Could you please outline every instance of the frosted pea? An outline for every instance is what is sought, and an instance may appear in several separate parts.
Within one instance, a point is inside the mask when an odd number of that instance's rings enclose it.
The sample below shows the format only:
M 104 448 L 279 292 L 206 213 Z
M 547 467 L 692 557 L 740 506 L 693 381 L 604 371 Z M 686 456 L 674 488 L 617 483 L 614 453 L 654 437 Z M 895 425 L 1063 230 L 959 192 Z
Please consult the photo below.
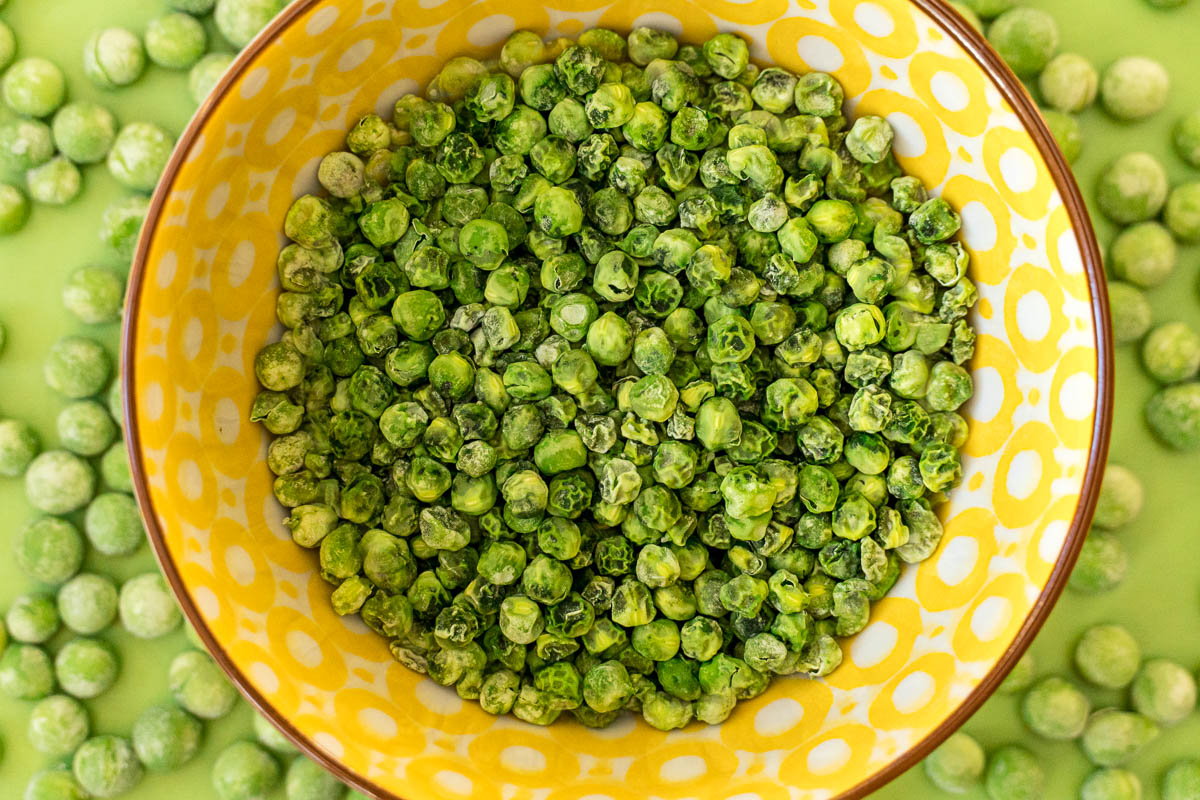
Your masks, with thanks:
M 129 555 L 137 550 L 145 538 L 145 531 L 136 502 L 128 494 L 117 492 L 101 493 L 89 506 L 85 518 L 85 532 L 93 547 L 103 555 L 118 556 Z
M 95 698 L 107 691 L 116 681 L 120 668 L 116 650 L 106 641 L 80 637 L 67 642 L 55 656 L 55 675 L 62 691 L 81 699 Z
M 63 104 L 66 94 L 66 82 L 62 72 L 52 61 L 38 57 L 29 57 L 17 61 L 5 71 L 0 83 L 0 93 L 10 109 L 18 114 L 29 117 L 44 117 L 50 115 Z
M 90 800 L 90 796 L 79 785 L 68 766 L 56 766 L 38 772 L 33 775 L 26 786 L 23 800 Z
M 62 154 L 76 164 L 91 164 L 103 160 L 116 136 L 117 122 L 112 112 L 103 106 L 93 103 L 77 102 L 64 105 L 55 115 L 51 126 L 55 145 Z
M 183 708 L 198 717 L 209 720 L 218 719 L 229 713 L 237 699 L 237 692 L 208 654 L 200 651 L 188 651 L 176 656 L 169 668 L 168 679 L 172 696 Z
M 1173 128 L 1172 137 L 1176 151 L 1185 162 L 1194 167 L 1200 167 L 1200 110 L 1196 110 L 1180 118 Z
M 1127 227 L 1114 238 L 1109 253 L 1109 263 L 1115 275 L 1119 278 L 1142 288 L 1150 288 L 1161 284 L 1169 278 L 1177 265 L 1177 248 L 1173 237 L 1166 227 L 1155 221 L 1147 221 Z
M 1188 451 L 1200 448 L 1200 382 L 1193 381 L 1166 387 L 1150 398 L 1145 407 L 1146 421 L 1151 429 L 1161 441 L 1174 449 Z
M 39 700 L 49 695 L 54 687 L 54 671 L 49 657 L 43 649 L 36 645 L 17 643 L 7 645 L 0 657 L 0 690 L 10 697 L 19 700 Z
M 1116 158 L 1102 173 L 1097 185 L 1097 202 L 1102 212 L 1115 223 L 1127 225 L 1152 219 L 1162 210 L 1168 196 L 1168 178 L 1162 165 L 1151 155 L 1141 152 L 1132 152 Z
M 1117 60 L 1105 70 L 1100 88 L 1101 101 L 1106 111 L 1119 120 L 1132 121 L 1144 119 L 1162 110 L 1166 104 L 1170 87 L 1169 75 L 1162 64 L 1152 59 L 1138 56 L 1129 56 Z
M 1087 594 L 1097 594 L 1110 591 L 1120 584 L 1128 570 L 1128 555 L 1123 546 L 1115 537 L 1100 530 L 1092 530 L 1085 541 L 1078 560 L 1069 580 L 1069 586 L 1076 591 Z
M 1072 53 L 1062 53 L 1049 62 L 1039 77 L 1038 84 L 1043 101 L 1056 110 L 1067 113 L 1078 113 L 1089 107 L 1096 99 L 1099 86 L 1099 74 L 1089 60 L 1080 55 Z
M 35 458 L 25 473 L 25 487 L 27 499 L 34 508 L 48 514 L 66 514 L 81 508 L 91 500 L 95 490 L 96 476 L 91 466 L 85 461 L 72 453 L 57 450 L 43 453 Z
M 1134 679 L 1131 689 L 1131 696 L 1134 708 L 1149 719 L 1164 725 L 1173 725 L 1182 721 L 1195 709 L 1197 701 L 1197 689 L 1196 682 L 1191 673 L 1176 662 L 1160 658 L 1147 661 Z
M 31 593 L 18 596 L 13 601 L 4 617 L 4 621 L 12 641 L 34 644 L 45 643 L 57 633 L 60 627 L 60 619 L 52 595 L 39 593 Z
M 41 446 L 40 438 L 34 428 L 27 423 L 17 420 L 11 419 L 0 421 L 0 477 L 19 477 L 23 475 L 40 450 Z
M 15 57 L 16 51 L 16 38 L 10 26 L 0 20 L 0 71 L 4 70 L 11 64 Z
M 975 739 L 964 732 L 960 731 L 952 735 L 928 756 L 923 763 L 926 775 L 933 784 L 943 791 L 954 794 L 964 794 L 979 784 L 984 771 L 986 758 L 983 749 Z
M 15 557 L 18 568 L 34 581 L 57 586 L 72 578 L 78 571 L 83 561 L 84 545 L 82 536 L 70 521 L 55 517 L 44 517 L 28 523 L 17 535 L 14 543 Z
M 1042 800 L 1045 784 L 1045 773 L 1037 759 L 1028 749 L 1015 745 L 1008 745 L 998 749 L 991 754 L 985 771 L 984 782 L 986 793 L 990 800 Z
M 1043 69 L 1057 51 L 1059 43 L 1059 30 L 1054 18 L 1043 10 L 1027 7 L 1017 7 L 1004 12 L 992 23 L 987 32 L 987 36 L 991 44 L 1017 75 L 1024 77 L 1033 77 Z
M 1200 336 L 1185 322 L 1171 322 L 1155 327 L 1142 342 L 1142 362 L 1151 377 L 1163 384 L 1177 383 L 1193 378 L 1200 369 Z
M 1116 529 L 1124 526 L 1136 519 L 1144 503 L 1144 489 L 1136 474 L 1124 466 L 1109 463 L 1106 469 L 1093 520 L 1095 526 L 1107 529 Z
M 126 738 L 110 735 L 100 735 L 87 740 L 76 752 L 72 761 L 72 768 L 76 779 L 84 791 L 97 798 L 107 798 L 116 797 L 130 791 L 142 780 L 144 772 L 131 743 Z
M 230 43 L 239 48 L 245 47 L 271 20 L 285 5 L 284 0 L 217 0 L 215 8 L 215 21 L 219 31 Z
M 285 792 L 287 800 L 341 800 L 346 792 L 346 787 L 319 765 L 303 756 L 296 756 L 288 767 L 285 779 Z
M 122 624 L 129 633 L 141 639 L 157 638 L 172 632 L 179 627 L 182 615 L 175 598 L 162 575 L 157 572 L 152 572 L 133 577 L 121 587 L 119 599 L 119 613 Z
M 1149 330 L 1152 319 L 1152 311 L 1144 293 L 1137 287 L 1122 281 L 1108 281 L 1109 304 L 1115 344 L 1125 344 L 1137 341 Z
M 107 384 L 111 370 L 111 360 L 104 348 L 94 340 L 77 336 L 69 336 L 61 338 L 52 346 L 44 364 L 43 373 L 48 387 L 69 399 L 79 399 L 98 395 Z
M 47 163 L 54 156 L 54 146 L 51 127 L 39 120 L 15 119 L 0 124 L 0 165 L 14 171 L 25 171 Z
M 1140 780 L 1134 773 L 1118 768 L 1106 768 L 1095 771 L 1085 779 L 1080 789 L 1080 800 L 1142 800 L 1142 788 Z
M 99 238 L 113 253 L 126 262 L 131 260 L 136 246 L 142 225 L 148 211 L 149 201 L 145 196 L 135 195 L 113 202 L 102 214 L 99 231 Z
M 256 713 L 253 718 L 253 728 L 255 736 L 259 743 L 281 756 L 289 756 L 299 753 L 298 748 L 285 736 L 263 715 Z
M 100 472 L 104 485 L 110 489 L 127 493 L 133 493 L 133 484 L 126 447 L 124 441 L 118 441 L 105 452 L 100 461 Z
M 234 53 L 222 52 L 214 52 L 204 56 L 191 68 L 188 78 L 189 93 L 193 101 L 198 105 L 204 102 L 213 89 L 228 70 L 236 57 Z
M 204 53 L 207 45 L 207 34 L 202 24 L 189 14 L 177 12 L 165 15 L 151 20 L 147 25 L 145 36 L 145 48 L 148 56 L 155 63 L 168 69 L 187 69 L 196 63 Z
M 280 770 L 278 762 L 267 750 L 252 742 L 242 741 L 231 744 L 217 756 L 212 768 L 212 784 L 219 800 L 259 800 L 273 791 L 280 781 Z
M 57 605 L 60 617 L 67 628 L 75 633 L 87 635 L 97 633 L 109 626 L 116 619 L 118 602 L 118 591 L 112 580 L 104 576 L 92 573 L 82 573 L 70 579 L 58 590 Z
M 1141 714 L 1107 707 L 1091 715 L 1080 742 L 1085 755 L 1093 764 L 1103 767 L 1121 766 L 1159 736 L 1161 731 L 1156 723 Z
M 0 236 L 10 235 L 22 229 L 27 222 L 30 212 L 30 204 L 28 199 L 21 189 L 11 184 L 0 182 Z M 0 138 L 0 159 L 3 159 L 4 143 Z
M 206 14 L 211 12 L 215 6 L 217 0 L 167 0 L 167 6 L 175 10 L 198 16 Z
M 1083 147 L 1082 129 L 1077 119 L 1065 113 L 1045 108 L 1042 112 L 1044 120 L 1067 162 L 1072 164 L 1081 155 Z
M 1200 795 L 1200 759 L 1187 759 L 1175 763 L 1165 773 L 1162 780 L 1162 800 L 1193 800 Z
M 131 734 L 132 744 L 140 762 L 149 770 L 161 772 L 179 768 L 193 759 L 199 750 L 203 733 L 203 725 L 199 719 L 171 702 L 151 706 L 141 713 L 134 723 Z
M 69 757 L 87 738 L 91 729 L 87 710 L 78 700 L 67 695 L 57 694 L 48 697 L 38 702 L 31 711 L 27 727 L 27 736 L 32 746 L 40 753 L 56 758 Z
M 71 273 L 64 286 L 62 296 L 64 306 L 84 323 L 97 324 L 117 321 L 120 317 L 124 294 L 124 280 L 116 271 L 106 267 L 86 266 Z
M 117 181 L 128 188 L 145 192 L 153 191 L 170 158 L 175 142 L 174 138 L 159 126 L 145 122 L 134 122 L 126 125 L 119 131 L 107 156 L 108 170 Z
M 81 191 L 82 176 L 77 166 L 65 157 L 57 156 L 44 164 L 26 172 L 26 183 L 31 199 L 43 205 L 62 206 L 74 200 Z
M 83 66 L 85 75 L 100 88 L 111 89 L 129 85 L 138 79 L 144 71 L 146 58 L 141 40 L 134 33 L 122 28 L 109 28 L 93 34 L 84 47 Z
M 1035 678 L 1035 661 L 1033 655 L 1029 652 L 1025 652 L 1014 666 L 999 688 L 997 692 L 1007 695 L 1019 694 L 1025 691 L 1033 682 Z
M 1200 182 L 1192 182 L 1178 186 L 1170 192 L 1164 212 L 1164 220 L 1171 233 L 1186 244 L 1200 242 Z
M 1054 676 L 1045 678 L 1029 689 L 1022 702 L 1022 717 L 1026 724 L 1034 733 L 1051 740 L 1068 740 L 1077 738 L 1084 730 L 1090 709 L 1090 701 L 1080 690 L 1066 680 Z
M 104 405 L 92 400 L 81 400 L 70 404 L 59 413 L 56 422 L 60 442 L 70 451 L 78 455 L 93 456 L 102 453 L 114 441 L 116 434 L 116 427 Z
M 1080 674 L 1091 683 L 1104 688 L 1119 689 L 1126 687 L 1134 678 L 1141 663 L 1141 650 L 1137 642 L 1124 627 L 1107 624 L 1094 626 L 1085 631 L 1076 646 L 1074 653 L 1074 663 Z

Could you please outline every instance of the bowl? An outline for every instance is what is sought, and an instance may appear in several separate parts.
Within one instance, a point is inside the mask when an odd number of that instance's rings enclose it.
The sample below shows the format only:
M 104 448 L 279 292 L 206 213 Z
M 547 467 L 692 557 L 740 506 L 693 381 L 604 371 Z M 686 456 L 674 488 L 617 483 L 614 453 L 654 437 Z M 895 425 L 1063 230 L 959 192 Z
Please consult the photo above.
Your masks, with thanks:
M 241 56 L 183 136 L 152 204 L 131 279 L 124 348 L 127 431 L 137 492 L 161 565 L 199 636 L 247 697 L 308 754 L 368 794 L 391 800 L 755 797 L 761 800 L 859 798 L 913 764 L 975 711 L 1024 651 L 1061 591 L 1089 524 L 1107 448 L 1112 372 L 1101 261 L 1077 187 L 1027 94 L 975 31 L 937 0 L 673 0 L 555 0 L 549 5 L 511 0 L 302 0 L 291 5 Z M 335 617 L 312 554 L 293 545 L 271 491 L 263 430 L 246 420 L 255 385 L 253 355 L 275 335 L 276 254 L 284 215 L 294 197 L 315 187 L 316 165 L 361 113 L 388 111 L 397 96 L 420 89 L 452 55 L 485 53 L 517 28 L 567 36 L 598 25 L 625 31 L 638 24 L 661 26 L 695 42 L 727 29 L 752 37 L 754 59 L 798 71 L 829 70 L 845 85 L 850 111 L 887 116 L 897 132 L 896 151 L 903 166 L 959 208 L 981 298 L 975 314 L 979 335 L 963 481 L 943 509 L 946 535 L 934 557 L 905 573 L 862 633 L 847 644 L 845 663 L 825 680 L 781 679 L 719 726 L 661 733 L 631 718 L 600 732 L 565 721 L 544 729 L 494 716 L 393 661 L 384 641 L 355 620 Z

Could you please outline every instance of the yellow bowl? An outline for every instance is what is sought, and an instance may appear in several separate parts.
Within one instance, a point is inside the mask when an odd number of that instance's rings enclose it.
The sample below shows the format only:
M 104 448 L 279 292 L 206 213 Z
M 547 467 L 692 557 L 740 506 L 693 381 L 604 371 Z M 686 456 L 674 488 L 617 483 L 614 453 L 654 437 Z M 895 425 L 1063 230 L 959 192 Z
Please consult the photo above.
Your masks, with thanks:
M 303 0 L 294 4 L 246 51 L 186 132 L 153 203 L 132 277 L 124 354 L 128 433 L 140 500 L 162 565 L 203 640 L 246 695 L 310 754 L 370 795 L 409 800 L 733 797 L 798 800 L 859 797 L 908 767 L 967 718 L 1016 662 L 1061 590 L 1089 523 L 1107 446 L 1112 371 L 1100 259 L 1078 191 L 1028 96 L 978 35 L 937 0 L 673 0 L 556 0 L 550 5 L 512 0 Z M 630 718 L 599 732 L 565 721 L 546 729 L 494 717 L 392 660 L 384 641 L 357 621 L 335 617 L 311 554 L 292 544 L 271 491 L 263 432 L 246 418 L 255 390 L 253 355 L 273 334 L 280 224 L 294 196 L 315 187 L 316 164 L 361 113 L 388 110 L 399 95 L 421 89 L 446 59 L 491 51 L 514 28 L 569 36 L 594 25 L 626 30 L 638 24 L 663 26 L 696 43 L 723 29 L 751 36 L 755 58 L 797 71 L 827 70 L 841 79 L 853 113 L 885 115 L 896 129 L 901 165 L 960 208 L 981 299 L 975 318 L 980 331 L 963 483 L 943 510 L 946 537 L 932 559 L 906 572 L 861 634 L 847 644 L 845 663 L 826 680 L 781 679 L 718 727 L 698 725 L 666 735 Z

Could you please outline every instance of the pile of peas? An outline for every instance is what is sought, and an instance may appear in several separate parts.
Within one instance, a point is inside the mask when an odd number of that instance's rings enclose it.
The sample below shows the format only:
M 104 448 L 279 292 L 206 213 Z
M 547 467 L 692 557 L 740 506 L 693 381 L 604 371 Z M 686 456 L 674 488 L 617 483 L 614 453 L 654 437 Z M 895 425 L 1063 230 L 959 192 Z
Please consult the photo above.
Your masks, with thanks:
M 959 480 L 966 423 L 956 412 L 973 392 L 966 369 L 976 339 L 966 317 L 976 299 L 955 211 L 899 169 L 892 152 L 893 130 L 881 117 L 843 117 L 843 89 L 831 75 L 753 66 L 745 40 L 727 32 L 694 47 L 652 28 L 636 28 L 626 37 L 604 28 L 548 43 L 526 30 L 507 39 L 495 62 L 453 58 L 422 95 L 400 97 L 390 124 L 372 113 L 359 121 L 317 170 L 325 194 L 300 196 L 286 216 L 277 315 L 288 331 L 256 357 L 261 391 L 250 414 L 274 435 L 267 460 L 296 543 L 316 550 L 337 614 L 357 614 L 388 641 L 395 658 L 488 710 L 544 726 L 567 711 L 586 726 L 606 726 L 628 709 L 662 730 L 725 720 L 738 701 L 762 693 L 773 675 L 826 676 L 843 660 L 838 638 L 858 633 L 906 564 L 929 558 L 943 535 L 933 509 Z
M 1191 183 L 1170 189 L 1164 167 L 1147 153 L 1130 153 L 1115 160 L 1103 173 L 1094 198 L 1101 214 L 1122 228 L 1109 248 L 1109 297 L 1116 344 L 1140 343 L 1145 371 L 1164 387 L 1145 405 L 1148 427 L 1169 447 L 1188 451 L 1200 447 L 1200 334 L 1183 321 L 1154 324 L 1145 291 L 1163 284 L 1175 272 L 1179 245 L 1200 242 L 1200 184 Z M 1077 740 L 1085 757 L 1097 768 L 1080 787 L 1080 800 L 1141 800 L 1142 783 L 1126 764 L 1170 726 L 1191 715 L 1196 703 L 1196 679 L 1185 667 L 1166 659 L 1143 660 L 1137 640 L 1120 625 L 1098 625 L 1086 631 L 1075 647 L 1073 664 L 1085 684 L 1098 690 L 1128 692 L 1125 707 L 1094 708 L 1088 693 L 1073 681 L 1050 675 L 1036 681 L 1033 657 L 1024 656 L 1001 687 L 1000 694 L 1021 695 L 1021 717 L 1031 732 L 1047 740 Z M 986 28 L 988 38 L 1017 74 L 1036 86 L 1046 121 L 1069 162 L 1078 157 L 1084 140 L 1074 116 L 1098 102 L 1115 121 L 1131 122 L 1149 118 L 1164 109 L 1169 91 L 1169 75 L 1159 62 L 1138 55 L 1117 59 L 1101 74 L 1083 55 L 1058 52 L 1059 31 L 1053 18 L 1041 10 L 1017 6 L 1013 0 L 964 0 L 959 10 L 980 30 Z M 988 756 L 972 736 L 959 731 L 925 760 L 926 775 L 941 790 L 961 795 L 981 783 L 991 800 L 1037 800 L 1045 795 L 1045 774 L 1034 752 L 1018 745 L 1003 746 Z M 1139 477 L 1123 465 L 1108 464 L 1091 530 L 1068 586 L 1077 593 L 1091 595 L 1115 590 L 1129 569 L 1128 553 L 1116 533 L 1136 520 L 1146 499 Z M 1177 763 L 1161 778 L 1163 800 L 1200 798 L 1200 759 Z M 1178 121 L 1173 139 L 1181 159 L 1200 168 L 1200 111 Z M 1164 8 L 1182 5 L 1187 0 L 1149 0 Z
M 120 584 L 102 572 L 83 569 L 88 550 L 105 559 L 123 559 L 141 551 L 144 532 L 134 499 L 124 443 L 120 441 L 121 408 L 112 358 L 90 335 L 65 337 L 54 345 L 45 363 L 46 382 L 67 401 L 56 419 L 57 448 L 44 451 L 42 435 L 19 419 L 0 419 L 0 478 L 24 479 L 29 502 L 39 515 L 14 535 L 15 562 L 37 588 L 17 597 L 0 621 L 0 692 L 29 702 L 28 739 L 48 764 L 30 778 L 24 800 L 118 797 L 138 785 L 145 775 L 177 769 L 193 760 L 202 745 L 204 722 L 222 718 L 233 712 L 239 695 L 207 653 L 188 648 L 172 661 L 169 671 L 170 697 L 140 713 L 127 737 L 96 731 L 87 705 L 120 679 L 122 659 L 108 635 L 116 624 L 137 638 L 158 638 L 177 631 L 181 616 L 172 596 L 157 571 L 137 576 Z M 41 58 L 29 58 L 13 63 L 17 40 L 11 28 L 0 22 L 0 98 L 21 117 L 0 127 L 0 169 L 24 174 L 25 186 L 0 184 L 0 235 L 17 232 L 29 217 L 29 202 L 68 203 L 81 189 L 81 166 L 107 161 L 113 177 L 136 193 L 111 205 L 100 221 L 100 237 L 118 264 L 129 264 L 153 189 L 174 143 L 156 124 L 136 123 L 120 128 L 108 108 L 92 102 L 64 103 L 67 88 L 58 67 Z M 232 61 L 233 54 L 213 47 L 199 18 L 215 10 L 217 30 L 232 44 L 244 46 L 283 4 L 274 0 L 168 0 L 171 14 L 149 21 L 143 38 L 120 28 L 95 33 L 84 50 L 84 72 L 98 88 L 109 90 L 133 84 L 150 61 L 170 70 L 187 70 L 192 97 L 199 104 Z M 214 764 L 213 784 L 218 800 L 251 800 L 282 786 L 288 800 L 343 800 L 347 788 L 302 756 L 262 718 L 255 717 L 255 741 L 236 742 Z M 124 269 L 87 265 L 69 274 L 62 292 L 63 306 L 85 326 L 104 326 L 119 321 L 124 293 Z M 0 324 L 0 352 L 8 333 Z

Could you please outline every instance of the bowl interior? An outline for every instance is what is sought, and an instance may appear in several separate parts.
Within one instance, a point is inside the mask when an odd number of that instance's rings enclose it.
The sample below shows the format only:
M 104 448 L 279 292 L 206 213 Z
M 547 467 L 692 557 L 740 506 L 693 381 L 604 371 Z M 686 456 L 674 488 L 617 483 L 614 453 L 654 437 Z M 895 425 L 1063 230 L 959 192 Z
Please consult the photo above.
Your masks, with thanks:
M 553 7 L 511 0 L 319 0 L 299 3 L 242 61 L 216 102 L 193 124 L 154 208 L 132 288 L 126 354 L 130 433 L 141 496 L 165 567 L 202 634 L 248 694 L 318 756 L 373 793 L 416 800 L 461 797 L 699 797 L 819 798 L 856 795 L 912 759 L 983 699 L 1035 630 L 1060 587 L 1089 517 L 1097 460 L 1103 460 L 1106 375 L 1094 245 L 1073 186 L 1039 149 L 1046 134 L 1028 131 L 1029 101 L 991 78 L 961 43 L 966 29 L 939 7 L 902 0 L 679 0 L 670 4 L 625 0 L 555 0 Z M 487 53 L 515 28 L 568 36 L 597 25 L 624 31 L 641 24 L 664 27 L 695 43 L 725 29 L 753 38 L 753 57 L 797 71 L 826 70 L 840 78 L 854 114 L 880 114 L 892 121 L 901 164 L 960 209 L 981 297 L 975 320 L 980 332 L 963 483 L 943 510 L 947 534 L 934 558 L 905 572 L 891 595 L 876 606 L 868 628 L 845 645 L 845 664 L 826 680 L 781 679 L 719 727 L 695 726 L 667 735 L 629 719 L 599 733 L 565 721 L 545 730 L 492 716 L 392 661 L 384 641 L 358 622 L 334 616 L 312 554 L 293 545 L 271 491 L 263 431 L 247 421 L 256 351 L 275 335 L 276 258 L 283 216 L 295 195 L 315 188 L 316 164 L 363 112 L 388 113 L 398 95 L 418 90 L 454 55 Z

